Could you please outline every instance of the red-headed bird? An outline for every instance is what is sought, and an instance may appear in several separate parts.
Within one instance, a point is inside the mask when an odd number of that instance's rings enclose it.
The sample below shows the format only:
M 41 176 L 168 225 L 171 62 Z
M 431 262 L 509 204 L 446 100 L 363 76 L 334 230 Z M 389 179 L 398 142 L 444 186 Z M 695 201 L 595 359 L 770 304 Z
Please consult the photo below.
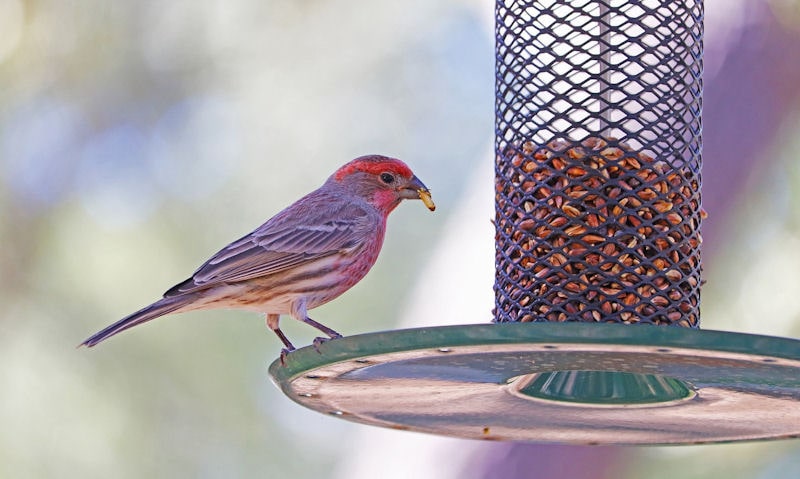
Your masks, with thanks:
M 168 290 L 161 299 L 94 334 L 80 345 L 91 347 L 122 331 L 164 315 L 195 310 L 223 308 L 251 310 L 266 314 L 266 325 L 277 334 L 284 346 L 281 352 L 282 359 L 295 348 L 279 327 L 280 316 L 287 314 L 318 329 L 331 338 L 342 337 L 339 333 L 309 318 L 307 311 L 335 299 L 360 281 L 375 263 L 383 243 L 387 218 L 403 199 L 420 199 L 432 212 L 435 208 L 428 189 L 402 161 L 384 156 L 370 155 L 357 158 L 342 166 L 320 187 L 277 214 L 252 232 L 222 249 L 207 261 L 188 279 Z M 317 347 L 324 338 L 316 338 L 314 343 Z

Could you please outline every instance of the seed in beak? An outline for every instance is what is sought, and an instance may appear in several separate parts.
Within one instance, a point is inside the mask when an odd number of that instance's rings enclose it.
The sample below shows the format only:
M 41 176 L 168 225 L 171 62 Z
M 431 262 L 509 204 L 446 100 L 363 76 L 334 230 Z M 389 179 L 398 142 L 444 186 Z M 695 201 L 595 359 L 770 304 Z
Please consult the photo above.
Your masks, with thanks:
M 424 204 L 430 211 L 434 211 L 436 207 L 431 197 L 430 192 L 426 189 L 420 189 L 416 191 Z

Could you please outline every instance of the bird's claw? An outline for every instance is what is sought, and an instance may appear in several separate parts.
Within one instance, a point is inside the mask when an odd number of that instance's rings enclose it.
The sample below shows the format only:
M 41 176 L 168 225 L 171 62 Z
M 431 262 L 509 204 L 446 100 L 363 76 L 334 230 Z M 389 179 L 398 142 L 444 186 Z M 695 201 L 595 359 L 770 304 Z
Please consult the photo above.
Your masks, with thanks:
M 280 361 L 282 366 L 285 367 L 286 365 L 286 357 L 287 359 L 289 353 L 293 351 L 294 349 L 283 348 L 280 353 Z
M 337 336 L 329 338 L 321 337 L 317 337 L 313 340 L 312 345 L 316 351 L 320 354 L 322 354 L 320 347 L 323 343 L 330 341 L 332 339 L 337 339 L 342 337 L 341 335 L 337 334 Z

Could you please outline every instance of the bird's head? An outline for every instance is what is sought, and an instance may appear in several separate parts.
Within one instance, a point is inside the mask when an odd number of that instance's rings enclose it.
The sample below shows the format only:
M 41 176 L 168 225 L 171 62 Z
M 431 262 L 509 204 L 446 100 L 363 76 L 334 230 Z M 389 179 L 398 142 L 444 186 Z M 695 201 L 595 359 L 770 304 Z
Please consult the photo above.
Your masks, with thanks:
M 403 199 L 421 199 L 427 208 L 433 212 L 435 207 L 428 189 L 413 173 L 407 165 L 401 161 L 396 159 L 378 155 L 370 155 L 357 158 L 342 166 L 327 180 L 344 189 L 349 193 L 360 196 L 386 214 L 390 213 Z

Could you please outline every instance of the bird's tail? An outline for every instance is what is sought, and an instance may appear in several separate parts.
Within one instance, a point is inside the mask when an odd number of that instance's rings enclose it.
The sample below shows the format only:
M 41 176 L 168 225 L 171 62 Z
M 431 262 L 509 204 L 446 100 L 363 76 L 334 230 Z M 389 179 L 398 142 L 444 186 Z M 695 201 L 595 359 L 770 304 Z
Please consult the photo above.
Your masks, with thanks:
M 174 296 L 164 298 L 125 317 L 91 336 L 78 346 L 92 347 L 110 337 L 135 326 L 167 314 L 175 312 L 188 304 L 186 296 Z

